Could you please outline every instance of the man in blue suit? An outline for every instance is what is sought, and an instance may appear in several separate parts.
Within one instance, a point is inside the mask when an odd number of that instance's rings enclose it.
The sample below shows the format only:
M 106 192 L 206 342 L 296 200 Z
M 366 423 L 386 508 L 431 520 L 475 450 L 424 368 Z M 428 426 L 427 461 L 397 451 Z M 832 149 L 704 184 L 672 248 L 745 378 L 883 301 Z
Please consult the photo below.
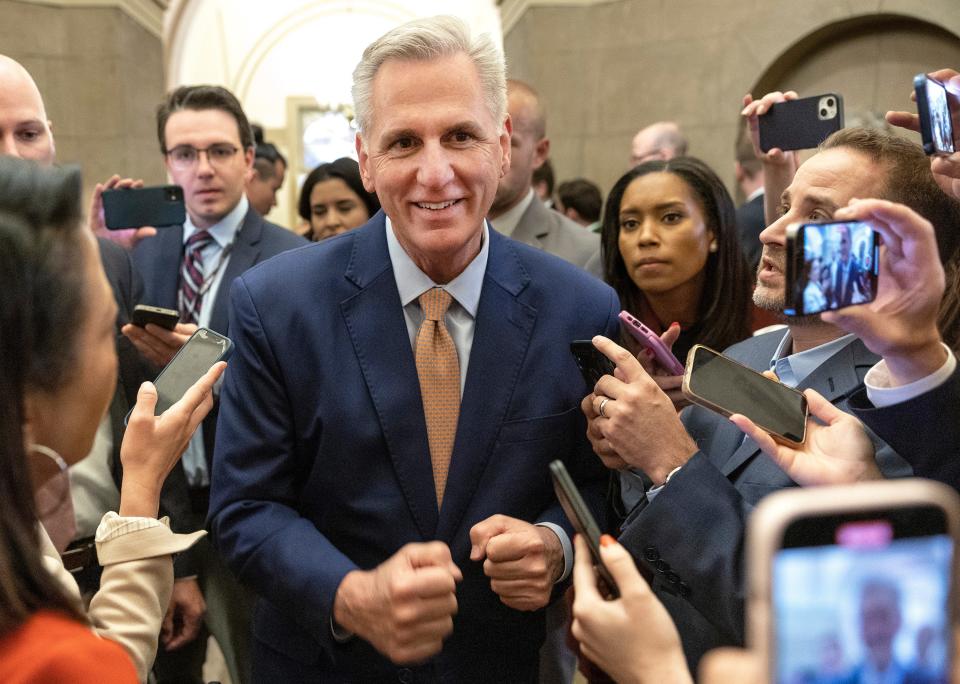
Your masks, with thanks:
M 146 286 L 142 303 L 179 310 L 182 322 L 173 332 L 151 325 L 145 329 L 127 324 L 122 330 L 145 356 L 159 366 L 166 365 L 198 325 L 229 335 L 227 304 L 231 282 L 250 267 L 281 252 L 308 244 L 302 237 L 264 220 L 249 204 L 245 194 L 245 179 L 251 172 L 254 155 L 253 133 L 239 102 L 227 89 L 214 86 L 183 86 L 171 92 L 157 110 L 158 139 L 171 179 L 183 188 L 188 221 L 183 227 L 161 229 L 156 236 L 142 239 L 133 250 L 133 261 Z M 178 559 L 174 598 L 175 611 L 170 613 L 156 668 L 160 681 L 202 681 L 200 673 L 207 640 L 196 639 L 207 602 L 210 606 L 205 620 L 220 644 L 235 682 L 247 682 L 251 604 L 205 543 Z M 197 529 L 205 522 L 209 496 L 209 461 L 212 456 L 216 418 L 214 410 L 194 436 L 183 458 L 183 468 L 174 468 L 165 487 L 169 500 L 180 502 L 172 512 L 175 528 Z
M 370 44 L 354 74 L 358 154 L 365 187 L 377 193 L 384 208 L 366 226 L 256 267 L 233 282 L 231 331 L 237 346 L 223 394 L 213 475 L 210 524 L 215 543 L 239 576 L 259 594 L 254 623 L 254 681 L 535 682 L 544 611 L 570 567 L 572 531 L 552 491 L 548 463 L 561 458 L 596 509 L 601 507 L 605 475 L 590 450 L 578 405 L 585 388 L 569 349 L 569 341 L 617 331 L 618 300 L 611 289 L 563 260 L 498 235 L 484 220 L 511 157 L 503 58 L 486 36 L 474 40 L 460 20 L 440 16 L 403 25 Z M 440 434 L 449 429 L 451 451 L 445 457 Z M 453 392 L 437 401 L 452 379 Z

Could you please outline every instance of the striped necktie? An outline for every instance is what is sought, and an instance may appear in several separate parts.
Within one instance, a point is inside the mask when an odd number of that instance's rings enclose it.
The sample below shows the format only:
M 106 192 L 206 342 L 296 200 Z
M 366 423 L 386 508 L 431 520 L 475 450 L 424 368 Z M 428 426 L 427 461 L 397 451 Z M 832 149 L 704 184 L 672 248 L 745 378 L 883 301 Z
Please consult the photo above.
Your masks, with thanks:
M 441 506 L 457 428 L 460 400 L 460 372 L 457 351 L 443 319 L 452 299 L 450 294 L 441 288 L 435 287 L 420 295 L 419 302 L 425 317 L 416 336 L 415 353 L 416 364 L 420 385 L 438 506 Z
M 181 322 L 198 324 L 201 310 L 204 290 L 204 280 L 202 251 L 214 240 L 207 230 L 198 230 L 186 241 L 180 277 L 179 307 Z

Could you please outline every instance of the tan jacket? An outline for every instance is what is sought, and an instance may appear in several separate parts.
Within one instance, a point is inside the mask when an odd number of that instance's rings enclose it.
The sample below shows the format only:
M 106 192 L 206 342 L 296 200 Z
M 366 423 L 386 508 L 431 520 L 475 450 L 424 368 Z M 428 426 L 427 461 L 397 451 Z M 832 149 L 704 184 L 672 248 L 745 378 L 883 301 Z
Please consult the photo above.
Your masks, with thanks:
M 203 531 L 186 534 L 176 534 L 170 531 L 168 519 L 121 517 L 109 511 L 101 521 L 95 537 L 99 562 L 104 567 L 99 590 L 93 596 L 86 612 L 96 633 L 120 644 L 132 659 L 140 680 L 145 682 L 155 658 L 162 621 L 169 603 L 173 584 L 173 568 L 172 555 L 188 548 L 207 532 Z M 80 590 L 72 575 L 66 570 L 46 531 L 38 524 L 42 556 L 45 566 L 62 585 L 68 594 L 81 601 Z

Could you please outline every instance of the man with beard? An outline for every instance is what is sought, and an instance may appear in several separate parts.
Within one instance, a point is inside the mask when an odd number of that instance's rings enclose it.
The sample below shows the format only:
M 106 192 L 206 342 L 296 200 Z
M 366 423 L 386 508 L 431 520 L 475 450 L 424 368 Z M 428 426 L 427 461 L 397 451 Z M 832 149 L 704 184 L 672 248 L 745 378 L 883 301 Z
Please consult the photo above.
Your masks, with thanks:
M 682 422 L 669 399 L 639 367 L 629 353 L 608 340 L 596 338 L 596 346 L 619 365 L 618 378 L 604 376 L 582 403 L 593 448 L 609 468 L 635 467 L 645 471 L 655 485 L 624 521 L 620 539 L 641 566 L 653 572 L 651 586 L 674 618 L 693 672 L 706 649 L 744 642 L 744 586 L 742 554 L 747 514 L 766 494 L 796 484 L 732 423 L 715 413 L 693 406 L 685 412 Z M 760 234 L 764 246 L 753 301 L 762 308 L 780 312 L 784 306 L 785 227 L 795 221 L 827 221 L 853 198 L 876 197 L 906 204 L 933 223 L 943 255 L 953 252 L 945 244 L 956 216 L 956 204 L 937 187 L 922 151 L 914 144 L 880 131 L 850 128 L 832 135 L 800 169 L 782 195 L 780 217 Z M 773 370 L 783 384 L 800 389 L 813 388 L 843 410 L 850 396 L 862 388 L 864 375 L 879 359 L 859 339 L 815 317 L 787 318 L 788 329 L 753 337 L 726 350 L 724 354 L 758 371 Z M 886 477 L 910 476 L 910 467 L 884 443 L 875 438 L 877 461 Z

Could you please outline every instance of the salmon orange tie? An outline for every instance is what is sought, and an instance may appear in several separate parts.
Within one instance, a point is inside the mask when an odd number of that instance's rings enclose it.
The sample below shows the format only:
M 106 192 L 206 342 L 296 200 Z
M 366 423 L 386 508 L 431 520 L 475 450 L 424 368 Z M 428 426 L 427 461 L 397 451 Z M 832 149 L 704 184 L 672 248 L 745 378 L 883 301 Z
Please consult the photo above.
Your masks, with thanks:
M 460 400 L 460 373 L 457 352 L 452 339 L 445 325 L 444 318 L 452 299 L 450 294 L 441 288 L 435 287 L 420 295 L 419 301 L 424 317 L 416 338 L 415 351 L 416 364 L 420 385 L 438 505 L 441 505 L 456 433 Z

